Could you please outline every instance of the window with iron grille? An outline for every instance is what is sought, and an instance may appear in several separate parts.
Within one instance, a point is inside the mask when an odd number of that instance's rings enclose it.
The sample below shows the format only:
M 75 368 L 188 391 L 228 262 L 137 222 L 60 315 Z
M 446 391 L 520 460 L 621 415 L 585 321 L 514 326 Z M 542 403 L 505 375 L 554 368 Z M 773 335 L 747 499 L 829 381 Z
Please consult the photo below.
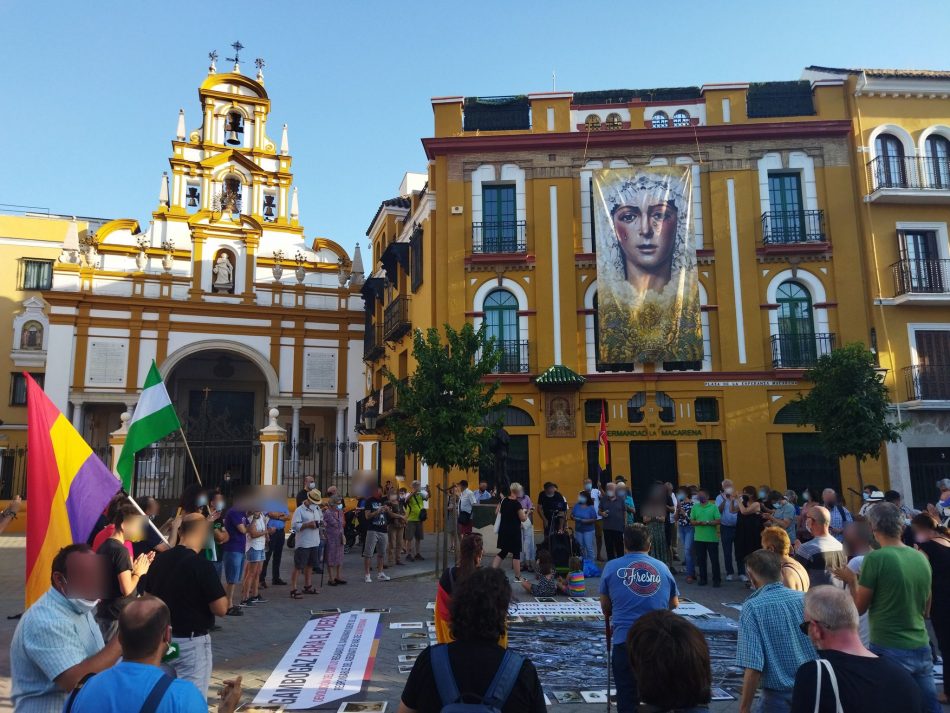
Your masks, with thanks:
M 690 126 L 690 115 L 684 110 L 679 110 L 674 113 L 672 121 L 673 127 L 686 127 Z
M 19 372 L 15 372 L 11 374 L 11 383 L 9 404 L 12 406 L 25 406 L 27 403 L 27 384 L 25 376 Z M 30 374 L 40 387 L 44 386 L 44 373 L 32 373 Z
M 644 419 L 644 415 L 643 408 L 646 402 L 646 392 L 638 392 L 631 397 L 627 403 L 627 418 L 629 423 L 641 423 Z
M 668 128 L 670 125 L 670 121 L 668 116 L 665 112 L 659 111 L 654 114 L 651 120 L 651 124 L 652 128 Z
M 707 397 L 696 398 L 694 402 L 695 418 L 697 422 L 719 422 L 718 402 L 717 398 Z
M 602 408 L 605 417 L 605 421 L 609 421 L 609 412 L 607 406 L 607 401 L 602 399 L 591 399 L 584 402 L 584 412 L 585 422 L 598 424 L 600 423 Z
M 671 423 L 675 421 L 675 413 L 674 402 L 672 398 L 664 392 L 658 391 L 656 393 L 656 402 L 660 410 L 659 416 L 661 421 L 668 423 Z
M 404 449 L 397 445 L 395 451 L 395 475 L 405 477 L 406 458 Z
M 410 239 L 410 262 L 411 288 L 412 292 L 416 292 L 422 284 L 423 280 L 423 231 L 417 228 L 413 233 Z
M 19 289 L 24 290 L 47 290 L 51 289 L 52 283 L 52 274 L 53 260 L 47 260 L 23 259 L 20 261 L 21 267 L 20 284 Z

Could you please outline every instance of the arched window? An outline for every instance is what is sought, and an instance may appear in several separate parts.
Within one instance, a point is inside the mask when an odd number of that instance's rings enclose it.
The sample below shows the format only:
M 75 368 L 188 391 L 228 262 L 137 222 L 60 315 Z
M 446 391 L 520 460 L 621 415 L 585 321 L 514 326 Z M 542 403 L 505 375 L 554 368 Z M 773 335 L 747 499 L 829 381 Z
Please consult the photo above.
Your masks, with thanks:
M 527 358 L 522 359 L 522 345 L 520 339 L 520 329 L 517 298 L 506 289 L 496 289 L 489 293 L 483 302 L 484 320 L 488 337 L 495 340 L 496 346 L 501 352 L 501 361 L 496 370 L 501 373 L 518 373 L 527 370 Z
M 601 120 L 599 116 L 595 114 L 592 114 L 586 117 L 585 126 L 588 131 L 595 131 L 600 129 L 601 124 Z
M 605 125 L 608 130 L 617 130 L 622 128 L 623 124 L 621 116 L 617 113 L 609 113 L 606 119 Z
M 660 410 L 659 415 L 661 422 L 671 423 L 675 421 L 675 417 L 674 402 L 672 398 L 664 392 L 658 391 L 656 393 L 656 403 Z
M 225 143 L 232 146 L 237 146 L 243 144 L 244 121 L 243 116 L 238 111 L 232 111 L 227 116 L 225 122 Z
M 899 139 L 892 134 L 882 133 L 875 139 L 875 147 L 876 157 L 874 163 L 874 172 L 875 188 L 895 188 L 906 187 L 907 183 L 906 177 L 903 145 Z
M 942 135 L 932 134 L 925 141 L 926 163 L 926 174 L 930 182 L 930 188 L 945 189 L 950 188 L 950 141 Z
M 508 406 L 503 408 L 493 410 L 487 413 L 484 417 L 484 422 L 486 425 L 495 422 L 500 416 L 501 425 L 505 427 L 516 426 L 535 426 L 535 422 L 529 413 L 519 408 L 512 406 Z
M 679 110 L 674 113 L 672 121 L 672 125 L 677 128 L 690 126 L 690 115 L 684 110 Z
M 791 402 L 780 408 L 773 420 L 774 424 L 795 425 L 799 425 L 802 414 L 802 409 L 800 404 L 796 402 Z
M 35 320 L 25 323 L 21 331 L 20 349 L 25 350 L 42 350 L 43 346 L 43 325 Z
M 670 121 L 668 116 L 665 112 L 659 111 L 652 116 L 651 123 L 652 128 L 668 128 L 670 125 Z
M 811 295 L 803 285 L 794 281 L 787 281 L 780 284 L 775 295 L 778 306 L 778 350 L 773 348 L 773 363 L 778 356 L 777 366 L 799 368 L 813 365 L 817 357 L 817 348 Z
M 643 421 L 644 417 L 643 408 L 646 402 L 646 392 L 637 392 L 627 401 L 627 418 L 629 423 L 639 423 Z

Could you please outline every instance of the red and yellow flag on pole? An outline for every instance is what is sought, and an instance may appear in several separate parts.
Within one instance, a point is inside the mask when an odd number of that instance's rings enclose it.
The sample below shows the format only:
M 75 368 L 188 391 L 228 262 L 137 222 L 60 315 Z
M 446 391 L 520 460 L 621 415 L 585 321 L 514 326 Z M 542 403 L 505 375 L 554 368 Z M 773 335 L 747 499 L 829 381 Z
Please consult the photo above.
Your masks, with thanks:
M 49 588 L 52 560 L 63 546 L 86 541 L 97 519 L 120 487 L 120 482 L 93 452 L 91 448 L 30 376 L 25 373 L 28 402 L 28 436 L 27 479 L 28 505 L 26 575 L 25 599 L 27 608 Z
M 606 470 L 609 463 L 609 446 L 606 423 L 604 404 L 603 399 L 601 402 L 601 413 L 600 426 L 598 438 L 598 463 L 601 474 Z

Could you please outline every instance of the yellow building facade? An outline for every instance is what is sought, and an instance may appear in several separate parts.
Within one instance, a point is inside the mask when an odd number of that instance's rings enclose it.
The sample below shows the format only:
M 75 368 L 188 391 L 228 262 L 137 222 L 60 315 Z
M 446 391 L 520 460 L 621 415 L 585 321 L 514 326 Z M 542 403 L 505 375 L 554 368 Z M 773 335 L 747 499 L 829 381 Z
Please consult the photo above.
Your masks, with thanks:
M 853 462 L 833 462 L 822 454 L 813 431 L 798 427 L 792 400 L 810 387 L 802 376 L 819 355 L 848 342 L 870 343 L 872 326 L 863 261 L 857 178 L 852 159 L 852 121 L 843 77 L 807 81 L 479 98 L 433 98 L 434 136 L 422 140 L 429 166 L 425 177 L 407 176 L 397 196 L 382 203 L 368 230 L 374 263 L 362 290 L 366 306 L 365 344 L 368 396 L 357 409 L 357 420 L 367 404 L 394 418 L 398 406 L 381 372 L 384 365 L 401 378 L 412 372 L 411 332 L 433 326 L 485 323 L 504 351 L 497 378 L 512 401 L 503 418 L 510 437 L 508 474 L 534 494 L 551 479 L 571 498 L 586 477 L 598 478 L 597 443 L 602 403 L 610 442 L 609 477 L 626 476 L 637 498 L 656 480 L 700 484 L 717 491 L 721 478 L 782 489 L 858 488 Z M 596 169 L 647 166 L 681 166 L 690 172 L 704 349 L 702 361 L 603 365 L 597 362 L 597 275 L 593 236 L 591 179 Z M 399 454 L 384 427 L 363 435 L 363 466 L 379 467 L 382 479 L 426 477 L 425 467 Z M 884 463 L 865 465 L 866 480 L 887 482 Z
M 907 423 L 900 443 L 888 444 L 887 455 L 891 487 L 911 496 L 917 508 L 934 501 L 936 481 L 950 476 L 950 237 L 950 71 L 847 69 L 811 66 L 802 75 L 813 81 L 844 81 L 844 94 L 852 120 L 851 151 L 861 242 L 865 249 L 864 263 L 872 340 L 894 404 L 894 419 Z
M 61 253 L 64 243 L 78 240 L 91 229 L 95 229 L 105 221 L 93 218 L 80 218 L 52 215 L 45 211 L 10 207 L 9 212 L 0 216 L 0 270 L 5 277 L 0 288 L 0 359 L 3 363 L 0 375 L 4 397 L 0 402 L 0 504 L 18 494 L 25 495 L 26 401 L 24 371 L 42 383 L 45 375 L 49 334 L 48 306 L 42 294 L 51 287 L 54 265 Z

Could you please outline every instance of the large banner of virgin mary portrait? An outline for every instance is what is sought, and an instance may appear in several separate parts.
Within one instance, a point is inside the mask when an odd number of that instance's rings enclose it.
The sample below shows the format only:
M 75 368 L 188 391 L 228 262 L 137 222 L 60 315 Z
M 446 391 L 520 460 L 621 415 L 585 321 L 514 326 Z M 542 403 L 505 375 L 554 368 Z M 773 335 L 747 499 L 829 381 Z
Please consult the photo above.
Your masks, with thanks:
M 691 213 L 691 172 L 689 166 L 650 166 L 646 167 L 597 170 L 593 172 L 594 224 L 597 260 L 597 287 L 599 330 L 599 362 L 607 364 L 703 360 L 703 351 L 696 256 Z

